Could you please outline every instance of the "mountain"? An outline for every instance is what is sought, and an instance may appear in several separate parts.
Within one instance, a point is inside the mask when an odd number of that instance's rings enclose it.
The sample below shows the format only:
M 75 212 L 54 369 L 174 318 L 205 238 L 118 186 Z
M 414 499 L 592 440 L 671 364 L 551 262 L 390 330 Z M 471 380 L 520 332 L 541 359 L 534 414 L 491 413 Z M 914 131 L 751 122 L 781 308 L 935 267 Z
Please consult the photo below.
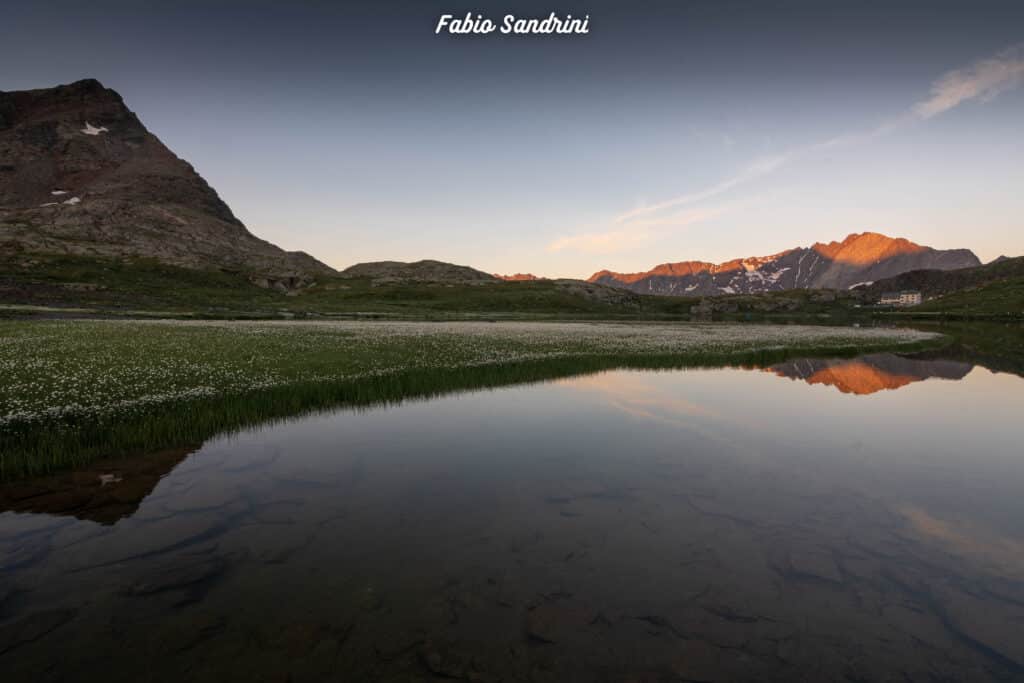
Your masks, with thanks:
M 333 274 L 334 270 L 303 252 L 287 252 L 251 234 L 193 167 L 176 156 L 129 111 L 119 94 L 90 79 L 48 89 L 0 92 L 0 253 L 7 255 L 42 253 L 110 257 L 149 257 L 163 263 L 197 269 L 220 269 L 245 273 L 258 285 L 293 290 L 309 283 L 317 275 Z
M 769 256 L 742 258 L 719 264 L 697 261 L 662 264 L 647 272 L 625 274 L 602 270 L 591 276 L 588 281 L 621 287 L 639 293 L 669 295 L 702 296 L 729 294 L 745 294 L 794 289 L 812 289 L 821 288 L 844 289 L 921 268 L 946 270 L 980 265 L 978 258 L 967 249 L 939 250 L 919 245 L 902 238 L 892 238 L 878 233 L 866 232 L 847 236 L 842 242 L 817 243 L 808 248 L 795 248 Z
M 895 390 L 912 383 L 931 378 L 958 380 L 966 376 L 974 364 L 952 360 L 911 358 L 888 353 L 864 355 L 855 359 L 801 359 L 778 364 L 765 369 L 781 377 L 803 381 L 809 384 L 819 384 L 831 386 L 843 393 L 865 395 L 884 390 Z
M 477 283 L 498 281 L 496 277 L 468 266 L 462 266 L 434 260 L 422 260 L 412 263 L 392 261 L 371 262 L 356 264 L 340 272 L 340 276 L 348 278 L 369 278 L 379 283 L 407 281 L 414 282 Z

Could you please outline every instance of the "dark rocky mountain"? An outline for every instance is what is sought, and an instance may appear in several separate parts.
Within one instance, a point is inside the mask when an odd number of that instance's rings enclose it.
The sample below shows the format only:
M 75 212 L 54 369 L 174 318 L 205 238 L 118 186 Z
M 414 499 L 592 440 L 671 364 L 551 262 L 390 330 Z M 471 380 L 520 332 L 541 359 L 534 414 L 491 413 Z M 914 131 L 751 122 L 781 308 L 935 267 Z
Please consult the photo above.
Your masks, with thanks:
M 896 390 L 911 383 L 933 378 L 959 380 L 966 376 L 974 367 L 972 363 L 942 359 L 912 358 L 889 353 L 867 355 L 853 359 L 803 359 L 784 362 L 765 369 L 782 377 L 803 381 L 809 384 L 821 384 L 833 387 L 843 393 L 865 395 L 884 390 Z
M 341 277 L 356 278 L 369 278 L 378 283 L 407 281 L 412 282 L 482 283 L 499 281 L 496 277 L 468 266 L 462 266 L 434 260 L 422 260 L 415 262 L 383 261 L 362 263 L 351 266 L 340 272 Z
M 973 267 L 950 270 L 925 269 L 908 271 L 891 278 L 887 278 L 856 288 L 856 293 L 862 293 L 867 299 L 876 299 L 884 292 L 907 290 L 921 291 L 926 299 L 983 286 L 990 283 L 1011 278 L 1024 278 L 1024 257 L 1000 257 L 987 264 Z
M 332 274 L 334 270 L 303 252 L 287 252 L 251 234 L 214 191 L 188 163 L 176 156 L 149 132 L 118 94 L 94 80 L 84 80 L 54 88 L 0 93 L 0 250 L 7 254 L 55 253 L 113 257 L 150 257 L 169 264 L 193 268 L 217 268 L 247 273 L 256 284 L 287 289 L 300 287 L 319 274 Z
M 692 296 L 710 296 L 726 294 L 747 294 L 794 289 L 846 289 L 921 268 L 945 270 L 981 265 L 979 259 L 968 249 L 938 250 L 919 245 L 902 238 L 893 238 L 877 233 L 850 234 L 843 242 L 817 243 L 808 248 L 796 248 L 768 256 L 737 259 L 719 264 L 697 261 L 662 264 L 647 272 L 626 274 L 603 270 L 594 274 L 588 281 L 626 288 L 637 293 Z

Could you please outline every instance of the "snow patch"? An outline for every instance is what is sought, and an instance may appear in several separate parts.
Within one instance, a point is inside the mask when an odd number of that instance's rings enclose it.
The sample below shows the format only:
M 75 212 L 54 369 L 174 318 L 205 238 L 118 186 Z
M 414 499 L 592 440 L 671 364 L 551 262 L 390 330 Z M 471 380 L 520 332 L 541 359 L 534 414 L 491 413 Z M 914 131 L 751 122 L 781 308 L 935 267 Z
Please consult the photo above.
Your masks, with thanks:
M 49 203 L 44 203 L 38 206 L 43 207 L 54 206 L 58 204 L 58 202 L 47 202 Z
M 69 199 L 63 202 L 62 203 L 66 205 L 76 205 L 80 203 L 81 199 L 80 198 L 76 196 Z
M 868 286 L 872 285 L 875 281 L 867 281 L 863 282 L 859 282 L 849 286 L 847 290 L 851 290 L 857 287 L 862 286 Z
M 84 126 L 86 127 L 80 130 L 84 134 L 92 136 L 96 136 L 100 134 L 109 132 L 106 127 L 95 127 L 91 125 L 87 120 Z
M 52 192 L 51 190 L 51 195 L 56 196 L 58 196 L 68 194 L 68 192 L 63 190 L 53 190 Z
M 724 293 L 730 294 L 734 294 L 736 293 L 735 289 L 731 286 L 724 286 L 726 287 L 721 287 L 720 290 Z

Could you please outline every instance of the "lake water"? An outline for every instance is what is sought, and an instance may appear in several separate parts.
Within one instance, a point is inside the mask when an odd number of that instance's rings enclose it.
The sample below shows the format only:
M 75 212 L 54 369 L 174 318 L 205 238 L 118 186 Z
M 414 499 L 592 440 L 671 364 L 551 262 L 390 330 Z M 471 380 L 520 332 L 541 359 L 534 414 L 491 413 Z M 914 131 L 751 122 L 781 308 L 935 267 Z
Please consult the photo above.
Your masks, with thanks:
M 343 410 L 300 418 L 150 457 L 97 463 L 80 471 L 0 488 L 0 668 L 4 682 L 66 680 L 141 681 L 407 681 L 445 678 L 490 681 L 1024 681 L 1024 378 L 960 361 L 879 354 L 861 359 L 796 361 L 768 368 L 611 372 L 357 411 Z

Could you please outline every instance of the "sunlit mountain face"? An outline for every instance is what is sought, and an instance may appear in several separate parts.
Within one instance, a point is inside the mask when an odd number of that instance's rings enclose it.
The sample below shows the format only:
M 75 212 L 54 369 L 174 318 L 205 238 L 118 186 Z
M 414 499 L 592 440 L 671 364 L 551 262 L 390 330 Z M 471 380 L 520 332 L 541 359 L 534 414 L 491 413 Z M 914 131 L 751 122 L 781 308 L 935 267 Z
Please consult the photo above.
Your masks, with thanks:
M 719 264 L 700 261 L 688 261 L 662 264 L 649 271 L 637 273 L 618 273 L 603 269 L 591 276 L 589 281 L 625 288 L 640 293 L 701 296 L 756 293 L 802 288 L 825 288 L 844 289 L 920 269 L 951 270 L 979 265 L 981 261 L 968 249 L 939 250 L 917 244 L 903 238 L 893 238 L 878 233 L 866 232 L 847 236 L 842 242 L 816 243 L 810 247 L 790 249 L 772 255 L 735 259 Z
M 800 359 L 771 366 L 765 370 L 780 376 L 814 385 L 820 384 L 834 387 L 842 393 L 866 395 L 885 390 L 895 390 L 913 383 L 933 378 L 955 380 L 964 378 L 974 366 L 969 363 L 947 360 L 929 360 L 904 357 L 893 354 L 874 354 L 852 359 Z

